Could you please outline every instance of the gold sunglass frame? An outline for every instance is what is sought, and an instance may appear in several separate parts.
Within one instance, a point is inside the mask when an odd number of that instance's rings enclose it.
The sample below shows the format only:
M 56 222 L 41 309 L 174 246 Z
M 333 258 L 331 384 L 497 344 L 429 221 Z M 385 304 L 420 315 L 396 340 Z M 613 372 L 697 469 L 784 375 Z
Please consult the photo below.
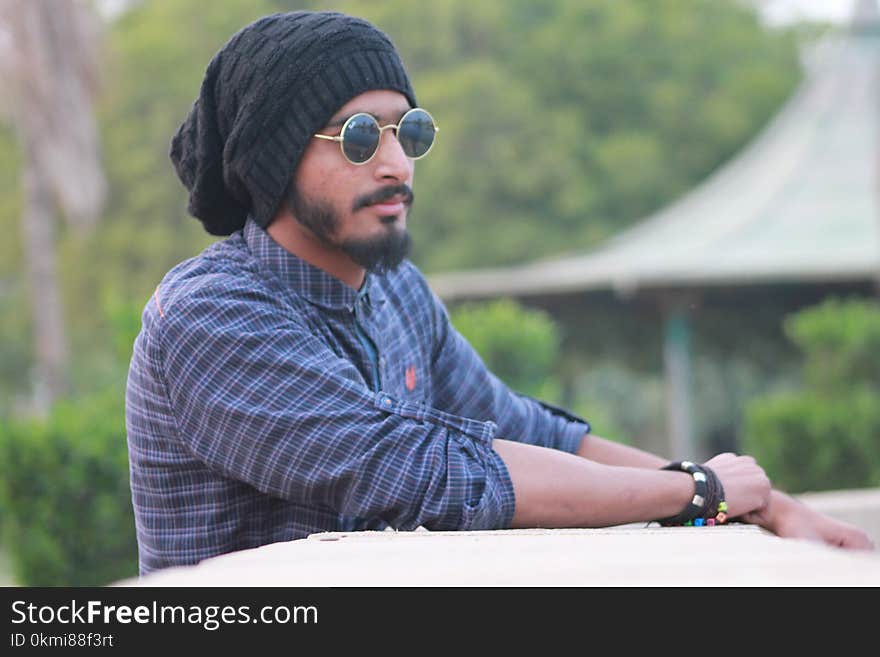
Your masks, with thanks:
M 338 142 L 343 156 L 350 164 L 357 166 L 365 165 L 373 159 L 378 151 L 380 146 L 383 132 L 387 129 L 394 129 L 395 138 L 397 138 L 397 132 L 400 126 L 410 114 L 417 111 L 426 114 L 430 119 L 434 129 L 435 137 L 428 149 L 422 154 L 416 157 L 406 156 L 412 160 L 417 160 L 423 158 L 432 150 L 436 140 L 436 133 L 440 131 L 433 116 L 426 110 L 416 107 L 409 110 L 402 116 L 397 124 L 390 124 L 383 126 L 379 125 L 378 121 L 370 114 L 363 112 L 356 113 L 347 119 L 342 126 L 339 135 L 333 136 L 317 133 L 312 136 L 316 138 L 331 141 Z M 344 148 L 344 134 L 351 121 L 360 116 L 365 116 L 372 120 L 376 125 L 379 131 L 379 137 L 377 141 L 376 146 L 369 158 L 361 162 L 357 162 L 350 159 L 346 154 Z

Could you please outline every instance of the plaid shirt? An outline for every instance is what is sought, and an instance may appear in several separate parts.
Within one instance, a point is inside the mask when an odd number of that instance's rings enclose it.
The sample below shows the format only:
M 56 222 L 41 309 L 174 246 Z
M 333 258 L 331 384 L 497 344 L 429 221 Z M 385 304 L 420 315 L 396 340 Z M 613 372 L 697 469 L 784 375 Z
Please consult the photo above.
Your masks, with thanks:
M 129 371 L 126 406 L 131 486 L 136 521 L 141 573 L 175 565 L 192 564 L 213 555 L 304 537 L 314 532 L 393 528 L 399 529 L 470 530 L 508 527 L 514 512 L 514 491 L 506 467 L 491 445 L 495 436 L 574 452 L 590 426 L 585 421 L 506 388 L 451 325 L 446 310 L 411 262 L 382 277 L 368 275 L 360 293 L 283 249 L 251 220 L 244 229 L 170 270 L 146 306 Z

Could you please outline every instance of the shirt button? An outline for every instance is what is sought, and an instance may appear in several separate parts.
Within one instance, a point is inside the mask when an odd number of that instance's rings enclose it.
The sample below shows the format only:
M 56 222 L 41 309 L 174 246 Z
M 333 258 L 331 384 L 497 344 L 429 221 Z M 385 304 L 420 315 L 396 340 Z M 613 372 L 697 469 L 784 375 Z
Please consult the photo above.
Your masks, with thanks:
M 386 396 L 382 400 L 383 405 L 389 407 L 392 405 L 392 400 L 391 398 Z

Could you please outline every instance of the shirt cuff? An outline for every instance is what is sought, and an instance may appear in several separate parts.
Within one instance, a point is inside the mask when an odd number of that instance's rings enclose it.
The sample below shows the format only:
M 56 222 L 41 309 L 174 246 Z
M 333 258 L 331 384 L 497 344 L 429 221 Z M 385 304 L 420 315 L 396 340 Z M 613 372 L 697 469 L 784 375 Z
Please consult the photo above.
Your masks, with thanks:
M 569 423 L 561 429 L 557 449 L 571 453 L 577 453 L 582 444 L 584 436 L 591 431 L 591 425 L 587 422 Z
M 576 453 L 580 447 L 584 436 L 592 430 L 591 425 L 588 421 L 562 407 L 554 405 L 537 398 L 518 393 L 522 397 L 530 400 L 540 405 L 544 411 L 550 414 L 555 422 L 555 438 L 552 448 L 571 453 Z
M 466 502 L 463 506 L 462 519 L 459 526 L 461 530 L 478 530 L 501 529 L 509 528 L 512 521 L 515 509 L 515 497 L 513 485 L 506 465 L 498 454 L 490 448 L 484 450 L 482 468 L 485 476 L 482 494 L 473 504 Z

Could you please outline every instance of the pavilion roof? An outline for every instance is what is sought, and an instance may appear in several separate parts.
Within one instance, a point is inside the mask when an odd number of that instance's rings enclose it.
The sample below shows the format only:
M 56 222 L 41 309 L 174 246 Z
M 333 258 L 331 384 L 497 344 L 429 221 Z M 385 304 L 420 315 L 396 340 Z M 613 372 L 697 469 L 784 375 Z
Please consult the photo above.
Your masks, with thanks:
M 446 300 L 512 295 L 518 296 L 606 289 L 628 292 L 636 289 L 788 282 L 859 281 L 880 280 L 880 30 L 862 24 L 819 44 L 807 61 L 804 81 L 779 112 L 752 141 L 702 183 L 666 207 L 587 253 L 511 267 L 447 273 L 431 277 L 432 288 Z

